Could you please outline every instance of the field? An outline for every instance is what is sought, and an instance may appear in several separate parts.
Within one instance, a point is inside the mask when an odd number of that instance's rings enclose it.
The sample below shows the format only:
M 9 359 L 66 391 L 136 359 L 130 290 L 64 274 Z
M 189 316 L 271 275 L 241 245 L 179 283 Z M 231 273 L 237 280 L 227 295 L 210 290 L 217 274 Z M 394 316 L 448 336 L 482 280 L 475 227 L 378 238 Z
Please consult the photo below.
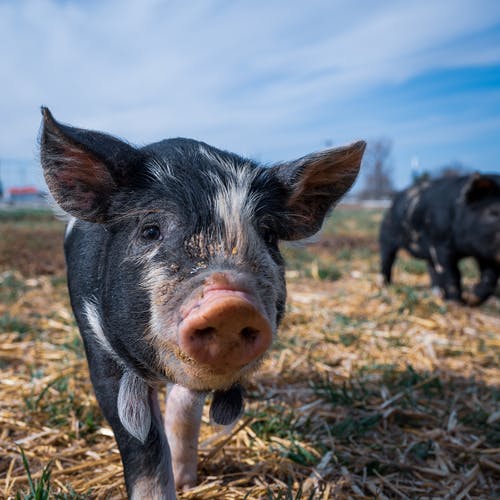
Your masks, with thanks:
M 232 428 L 216 428 L 208 423 L 208 405 L 202 428 L 198 487 L 179 496 L 183 499 L 260 499 L 279 500 L 354 498 L 500 498 L 500 293 L 479 308 L 474 309 L 444 302 L 431 292 L 424 264 L 403 254 L 398 258 L 394 286 L 381 288 L 378 278 L 377 232 L 382 213 L 354 207 L 340 207 L 329 221 L 321 238 L 312 245 L 283 247 L 288 266 L 289 301 L 280 336 L 261 371 L 248 388 L 245 415 Z M 62 252 L 63 225 L 48 213 L 18 212 L 0 213 L 0 498 L 125 498 L 121 462 L 111 431 L 101 416 L 90 386 L 82 345 L 68 304 Z M 462 269 L 466 286 L 473 284 L 477 272 L 472 262 L 463 261 Z

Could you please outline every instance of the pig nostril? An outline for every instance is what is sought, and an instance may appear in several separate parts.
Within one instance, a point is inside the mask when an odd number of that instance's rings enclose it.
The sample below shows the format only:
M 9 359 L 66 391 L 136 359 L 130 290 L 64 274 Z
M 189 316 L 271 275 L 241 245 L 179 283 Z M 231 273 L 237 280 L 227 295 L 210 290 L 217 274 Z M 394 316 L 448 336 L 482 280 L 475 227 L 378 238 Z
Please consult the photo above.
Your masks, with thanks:
M 215 334 L 216 330 L 216 328 L 212 327 L 207 327 L 202 329 L 198 329 L 193 332 L 193 336 L 196 337 L 205 337 L 203 338 L 211 337 Z
M 246 327 L 241 330 L 240 334 L 242 338 L 248 342 L 254 342 L 257 338 L 260 332 L 256 329 L 250 327 Z

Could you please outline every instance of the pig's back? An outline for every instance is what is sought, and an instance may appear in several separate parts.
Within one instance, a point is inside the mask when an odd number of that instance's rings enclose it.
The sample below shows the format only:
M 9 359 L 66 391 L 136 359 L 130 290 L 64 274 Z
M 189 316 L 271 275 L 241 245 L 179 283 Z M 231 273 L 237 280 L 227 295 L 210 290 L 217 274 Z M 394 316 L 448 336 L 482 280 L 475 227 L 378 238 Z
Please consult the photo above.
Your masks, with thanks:
M 462 190 L 468 178 L 466 177 L 440 179 L 433 181 L 429 184 L 410 188 L 404 191 L 398 199 L 396 209 L 396 217 L 403 221 L 403 227 L 427 236 L 431 240 L 448 239 L 451 235 L 451 229 L 455 218 L 457 203 L 459 203 Z

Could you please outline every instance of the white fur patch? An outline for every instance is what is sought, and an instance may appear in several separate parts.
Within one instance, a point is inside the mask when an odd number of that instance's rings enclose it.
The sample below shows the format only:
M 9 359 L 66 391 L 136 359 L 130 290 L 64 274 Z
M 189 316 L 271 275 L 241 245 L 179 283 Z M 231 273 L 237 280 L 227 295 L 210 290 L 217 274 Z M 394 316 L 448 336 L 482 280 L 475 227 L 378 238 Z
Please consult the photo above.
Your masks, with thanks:
M 222 240 L 232 246 L 228 250 L 235 253 L 252 246 L 252 233 L 253 235 L 251 220 L 254 215 L 255 208 L 257 201 L 257 197 L 249 193 L 253 175 L 250 170 L 245 169 L 235 173 L 234 177 L 225 185 L 219 182 L 219 188 L 215 196 L 215 208 L 217 214 L 223 222 L 225 231 Z
M 73 229 L 75 223 L 77 219 L 74 217 L 70 217 L 70 218 L 67 224 L 65 232 L 65 239 L 68 238 L 69 235 Z
M 145 442 L 151 426 L 151 412 L 148 399 L 149 388 L 145 382 L 131 371 L 126 370 L 123 374 L 120 383 L 117 405 L 119 418 L 124 428 L 134 437 L 143 443 Z
M 241 225 L 244 220 L 248 220 L 253 214 L 257 198 L 250 195 L 250 188 L 255 175 L 255 170 L 248 164 L 236 165 L 234 161 L 230 158 L 225 158 L 211 151 L 208 151 L 204 146 L 199 146 L 200 153 L 208 160 L 212 163 L 223 167 L 230 176 L 230 179 L 226 184 L 222 179 L 215 175 L 208 174 L 216 185 L 217 191 L 215 198 L 215 203 L 216 212 L 224 222 L 229 236 L 236 238 L 241 235 L 242 229 Z
M 104 350 L 119 364 L 123 367 L 123 362 L 109 342 L 104 333 L 100 316 L 98 312 L 95 299 L 84 300 L 84 308 L 85 314 L 90 326 L 95 339 Z
M 166 178 L 173 178 L 173 176 L 170 165 L 163 161 L 153 156 L 153 157 L 149 159 L 146 165 L 149 174 L 152 178 L 162 184 Z
M 120 381 L 119 391 L 117 404 L 118 408 L 118 414 L 121 422 L 125 429 L 133 436 L 142 442 L 144 442 L 149 432 L 151 421 L 151 413 L 148 402 L 148 386 L 144 381 L 129 370 L 125 370 Z M 88 299 L 84 304 L 85 313 L 95 338 L 100 345 L 120 366 L 124 367 L 124 362 L 119 358 L 106 337 L 103 330 L 101 320 L 95 303 Z
M 200 154 L 206 158 L 209 162 L 223 166 L 226 170 L 230 171 L 231 170 L 236 171 L 236 166 L 234 162 L 231 157 L 223 157 L 217 154 L 216 152 L 207 150 L 204 146 L 200 144 L 199 149 Z
M 430 246 L 429 250 L 434 266 L 435 271 L 439 274 L 443 274 L 444 270 L 443 266 L 439 263 L 436 250 L 434 246 Z

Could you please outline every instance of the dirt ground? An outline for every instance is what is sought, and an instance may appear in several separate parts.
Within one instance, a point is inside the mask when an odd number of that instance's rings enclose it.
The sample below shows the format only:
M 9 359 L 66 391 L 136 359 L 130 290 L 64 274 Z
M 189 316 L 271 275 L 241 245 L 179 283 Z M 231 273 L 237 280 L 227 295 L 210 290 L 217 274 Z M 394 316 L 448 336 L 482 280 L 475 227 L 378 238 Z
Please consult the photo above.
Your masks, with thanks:
M 400 498 L 500 498 L 500 298 L 498 294 L 478 309 L 446 303 L 431 292 L 424 264 L 402 254 L 396 266 L 394 285 L 387 288 L 379 285 L 376 234 L 381 213 L 340 208 L 326 227 L 323 238 L 309 247 L 288 246 L 283 249 L 290 267 L 287 273 L 289 300 L 279 340 L 273 347 L 263 367 L 247 390 L 245 415 L 229 429 L 210 425 L 206 406 L 200 441 L 199 486 L 178 496 L 185 499 L 269 499 Z M 0 219 L 0 498 L 125 498 L 121 462 L 110 428 L 102 418 L 92 392 L 82 346 L 69 305 L 65 283 L 62 244 L 63 225 L 48 214 L 20 214 Z M 477 275 L 472 263 L 466 261 L 462 267 L 465 285 L 470 287 Z

